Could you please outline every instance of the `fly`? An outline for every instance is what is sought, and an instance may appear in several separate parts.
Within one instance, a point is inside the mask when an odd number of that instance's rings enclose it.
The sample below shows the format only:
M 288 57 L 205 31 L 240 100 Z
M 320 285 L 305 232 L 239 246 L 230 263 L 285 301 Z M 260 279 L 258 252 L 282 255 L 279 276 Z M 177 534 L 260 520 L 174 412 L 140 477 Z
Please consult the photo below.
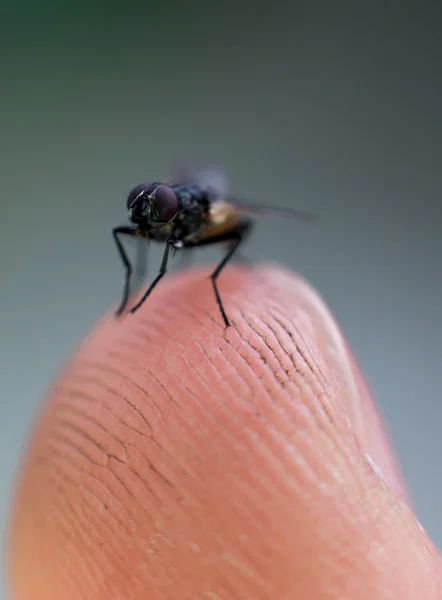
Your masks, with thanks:
M 165 248 L 159 272 L 137 304 L 130 309 L 131 314 L 137 311 L 145 301 L 162 278 L 166 274 L 171 250 L 188 249 L 220 243 L 227 243 L 227 252 L 210 276 L 218 307 L 226 327 L 230 326 L 218 289 L 217 282 L 218 276 L 251 231 L 253 223 L 252 217 L 262 215 L 282 218 L 313 219 L 312 215 L 296 210 L 268 207 L 232 198 L 228 193 L 226 180 L 221 171 L 210 169 L 197 170 L 187 167 L 177 167 L 170 180 L 139 184 L 128 194 L 127 205 L 131 225 L 113 228 L 112 233 L 125 269 L 125 275 L 121 302 L 116 312 L 117 317 L 126 309 L 129 300 L 130 284 L 133 270 L 132 265 L 120 238 L 123 235 L 140 237 L 149 240 L 165 243 Z

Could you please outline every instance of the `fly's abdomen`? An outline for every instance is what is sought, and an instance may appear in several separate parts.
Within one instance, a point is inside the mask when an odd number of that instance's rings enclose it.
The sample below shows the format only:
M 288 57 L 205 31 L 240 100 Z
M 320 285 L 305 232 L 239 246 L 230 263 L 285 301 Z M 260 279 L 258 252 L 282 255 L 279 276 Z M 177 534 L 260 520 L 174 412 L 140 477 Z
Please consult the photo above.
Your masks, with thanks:
M 209 209 L 206 222 L 202 227 L 200 233 L 200 239 L 207 239 L 213 237 L 217 237 L 222 234 L 234 230 L 239 225 L 241 218 L 238 212 L 233 205 L 223 201 L 217 201 L 212 203 Z

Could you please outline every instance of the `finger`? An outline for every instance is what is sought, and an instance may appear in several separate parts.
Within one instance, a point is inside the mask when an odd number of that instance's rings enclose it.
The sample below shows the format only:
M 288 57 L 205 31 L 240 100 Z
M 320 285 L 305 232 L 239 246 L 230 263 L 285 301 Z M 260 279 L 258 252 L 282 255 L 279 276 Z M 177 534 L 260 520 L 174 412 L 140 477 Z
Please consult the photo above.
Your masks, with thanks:
M 313 599 L 332 598 L 436 600 L 440 580 L 440 557 L 403 499 L 401 480 L 365 390 L 336 324 L 314 291 L 299 278 L 276 269 L 232 270 L 220 277 L 221 296 L 233 326 L 225 331 L 208 281 L 199 271 L 166 280 L 136 314 L 119 321 L 108 315 L 87 339 L 55 386 L 32 438 L 17 494 L 11 537 L 11 578 L 15 600 L 166 599 Z

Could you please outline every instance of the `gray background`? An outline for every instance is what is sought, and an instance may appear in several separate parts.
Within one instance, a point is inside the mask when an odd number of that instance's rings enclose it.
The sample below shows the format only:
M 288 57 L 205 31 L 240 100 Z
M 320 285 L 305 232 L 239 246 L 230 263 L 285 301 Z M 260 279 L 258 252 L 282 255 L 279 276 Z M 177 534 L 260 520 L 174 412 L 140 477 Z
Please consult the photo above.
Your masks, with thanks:
M 178 3 L 127 3 L 124 11 L 111 3 L 58 8 L 47 3 L 2 5 L 0 19 L 1 104 L 0 165 L 0 341 L 1 360 L 0 449 L 0 519 L 5 524 L 11 486 L 29 424 L 54 375 L 98 316 L 119 299 L 122 271 L 110 234 L 111 227 L 126 221 L 125 194 L 135 183 L 164 176 L 171 161 L 181 157 L 204 157 L 226 169 L 236 193 L 260 201 L 309 209 L 321 217 L 320 226 L 260 223 L 245 252 L 249 256 L 280 261 L 300 271 L 317 287 L 337 317 L 358 358 L 387 421 L 415 501 L 418 516 L 437 544 L 442 545 L 441 475 L 442 301 L 441 268 L 442 237 L 441 4 L 437 2 L 305 2 L 285 4 Z M 200 252 L 200 261 L 214 260 L 219 254 Z M 160 259 L 160 249 L 152 251 L 152 270 Z

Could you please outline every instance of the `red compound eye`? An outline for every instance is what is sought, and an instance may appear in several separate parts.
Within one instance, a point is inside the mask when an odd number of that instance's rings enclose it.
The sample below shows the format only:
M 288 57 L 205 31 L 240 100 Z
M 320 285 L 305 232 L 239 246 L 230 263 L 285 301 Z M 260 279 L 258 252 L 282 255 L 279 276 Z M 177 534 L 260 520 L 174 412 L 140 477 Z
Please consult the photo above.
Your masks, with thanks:
M 177 213 L 179 204 L 178 199 L 174 191 L 170 187 L 163 185 L 159 185 L 155 190 L 151 196 L 157 215 L 161 222 L 166 223 L 172 220 Z

